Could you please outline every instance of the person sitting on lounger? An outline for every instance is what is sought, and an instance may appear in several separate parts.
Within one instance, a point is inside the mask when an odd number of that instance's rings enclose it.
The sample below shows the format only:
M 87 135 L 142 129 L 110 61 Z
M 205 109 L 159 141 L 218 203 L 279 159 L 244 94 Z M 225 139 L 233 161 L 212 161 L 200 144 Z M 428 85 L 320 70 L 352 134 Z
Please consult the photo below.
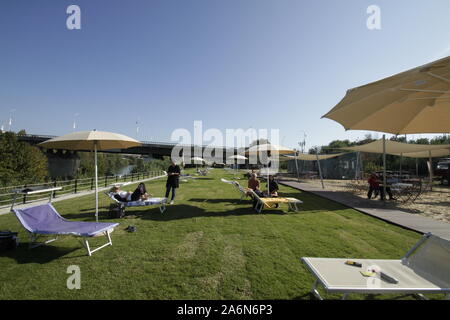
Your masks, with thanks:
M 265 197 L 260 189 L 260 182 L 257 178 L 257 177 L 256 173 L 251 173 L 250 178 L 248 181 L 248 188 L 252 190 L 260 197 Z M 253 201 L 253 207 L 254 209 L 256 205 L 258 201 L 258 200 L 254 198 Z M 248 192 L 246 193 L 250 196 L 252 196 L 252 192 Z
M 266 193 L 265 194 L 270 197 L 278 197 L 278 192 L 279 188 L 278 184 L 275 180 L 273 175 L 270 175 L 269 178 L 268 186 L 269 190 L 264 192 Z
M 257 177 L 256 173 L 252 173 L 249 180 L 248 181 L 248 188 L 253 190 L 259 196 L 263 196 L 263 195 L 260 189 L 260 182 L 257 178 Z

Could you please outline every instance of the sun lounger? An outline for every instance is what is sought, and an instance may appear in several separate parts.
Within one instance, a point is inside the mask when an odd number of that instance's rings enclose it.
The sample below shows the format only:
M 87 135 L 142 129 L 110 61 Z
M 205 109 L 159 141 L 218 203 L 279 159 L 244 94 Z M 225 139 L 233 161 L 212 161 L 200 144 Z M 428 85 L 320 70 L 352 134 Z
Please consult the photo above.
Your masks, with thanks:
M 275 197 L 262 198 L 257 195 L 253 190 L 249 189 L 248 190 L 257 201 L 257 203 L 255 207 L 255 210 L 259 213 L 261 213 L 264 208 L 270 209 L 277 208 L 279 204 L 288 204 L 288 207 L 290 211 L 295 211 L 295 212 L 299 211 L 298 204 L 304 203 L 300 200 L 295 198 Z
M 208 172 L 208 170 L 199 170 L 197 171 L 198 175 L 203 176 L 207 176 Z
M 111 199 L 118 204 L 121 209 L 124 210 L 128 207 L 150 206 L 155 205 L 159 205 L 160 212 L 162 213 L 166 210 L 167 198 L 161 198 L 157 197 L 146 199 L 148 200 L 143 200 L 124 202 L 120 201 L 115 198 L 113 193 L 109 192 L 104 193 Z
M 450 241 L 426 233 L 405 255 L 401 260 L 342 259 L 328 258 L 314 258 L 302 257 L 301 259 L 316 278 L 311 292 L 318 298 L 323 299 L 317 290 L 318 285 L 322 285 L 328 293 L 342 293 L 344 300 L 349 293 L 369 294 L 386 294 L 390 293 L 405 294 L 415 294 L 422 298 L 426 298 L 421 294 L 432 293 L 441 293 L 446 294 L 446 298 L 450 300 Z M 397 283 L 391 283 L 382 278 L 378 273 L 370 277 L 365 277 L 361 273 L 373 268 L 377 269 L 398 281 Z M 354 261 L 362 264 L 361 268 L 344 264 L 348 260 Z
M 242 187 L 237 181 L 232 181 L 221 178 L 221 181 L 225 183 L 233 185 L 237 190 L 240 194 L 241 198 L 239 199 L 241 200 L 250 195 L 249 194 L 248 192 L 250 190 L 247 188 Z
M 112 244 L 110 234 L 114 228 L 120 224 L 116 223 L 82 222 L 80 221 L 69 221 L 61 217 L 52 205 L 48 204 L 35 206 L 24 209 L 12 209 L 22 226 L 30 233 L 31 241 L 29 245 L 30 249 L 57 240 L 58 235 L 70 235 L 83 238 L 82 244 L 86 249 L 90 257 L 94 252 Z M 99 236 L 104 235 L 109 239 L 107 243 L 92 250 L 89 245 L 88 238 Z M 56 235 L 56 238 L 45 241 L 37 244 L 37 238 L 42 235 L 48 236 L 51 235 Z

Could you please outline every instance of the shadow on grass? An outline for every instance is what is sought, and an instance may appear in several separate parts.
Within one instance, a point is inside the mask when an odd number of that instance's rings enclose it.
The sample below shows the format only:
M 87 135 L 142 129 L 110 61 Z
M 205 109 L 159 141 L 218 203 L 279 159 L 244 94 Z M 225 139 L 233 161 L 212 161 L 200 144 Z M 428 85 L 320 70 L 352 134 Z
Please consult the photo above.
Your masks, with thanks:
M 89 209 L 85 209 L 81 210 L 80 209 L 81 213 L 77 213 L 61 214 L 63 218 L 70 220 L 86 221 L 91 222 L 95 221 L 95 208 L 91 208 Z M 98 218 L 99 222 L 103 220 L 114 220 L 109 217 L 109 207 L 107 208 L 99 208 Z
M 216 199 L 196 198 L 192 198 L 187 201 L 206 203 L 225 203 L 242 204 L 249 203 L 247 204 L 251 205 L 251 200 L 247 199 L 240 200 L 240 199 L 233 198 L 223 199 Z
M 220 217 L 235 216 L 256 215 L 260 215 L 250 205 L 245 208 L 236 208 L 231 210 L 218 212 L 206 211 L 205 209 L 189 205 L 182 204 L 178 205 L 168 206 L 166 211 L 160 214 L 159 210 L 151 212 L 142 210 L 135 210 L 128 215 L 146 220 L 161 221 L 169 221 L 187 219 L 202 217 Z M 275 214 L 286 214 L 286 212 L 282 210 L 271 210 L 262 211 L 264 215 Z
M 310 292 L 308 292 L 300 296 L 295 297 L 291 300 L 317 300 L 317 298 Z
M 53 244 L 45 245 L 31 249 L 28 248 L 28 243 L 23 243 L 19 245 L 16 249 L 8 251 L 3 254 L 4 256 L 15 260 L 19 264 L 23 264 L 34 263 L 43 264 L 48 263 L 54 260 L 63 258 L 67 255 L 75 251 L 80 250 L 80 256 L 85 256 L 86 251 L 84 249 L 79 243 L 72 248 L 62 248 L 55 245 L 57 242 L 56 240 Z M 70 258 L 76 258 L 71 256 Z

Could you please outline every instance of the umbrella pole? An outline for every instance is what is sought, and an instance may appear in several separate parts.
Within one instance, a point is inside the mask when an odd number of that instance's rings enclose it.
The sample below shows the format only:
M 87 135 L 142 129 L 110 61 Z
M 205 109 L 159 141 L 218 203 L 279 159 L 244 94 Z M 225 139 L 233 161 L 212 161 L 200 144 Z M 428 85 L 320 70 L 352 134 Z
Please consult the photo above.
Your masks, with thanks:
M 416 160 L 416 176 L 418 177 L 419 176 L 418 171 L 418 158 L 414 159 Z
M 400 182 L 402 178 L 402 167 L 403 153 L 401 153 L 400 158 Z
M 358 174 L 359 158 L 359 152 L 356 153 L 356 158 L 355 173 L 355 180 L 358 180 Z
M 431 150 L 429 150 L 429 164 L 430 162 L 429 171 L 429 179 L 430 187 L 430 191 L 432 191 L 433 183 L 433 174 L 432 159 Z
M 95 163 L 95 190 L 96 208 L 95 214 L 96 218 L 97 223 L 98 221 L 98 173 L 97 154 L 97 141 L 95 141 L 94 144 Z
M 383 191 L 382 200 L 384 201 L 386 198 L 386 146 L 385 135 L 383 135 Z
M 300 182 L 299 174 L 298 159 L 298 152 L 294 153 L 296 154 L 295 161 L 296 168 L 297 178 L 298 182 Z
M 320 177 L 321 181 L 322 189 L 325 189 L 323 179 L 320 163 L 320 162 L 317 151 L 316 149 L 316 156 L 318 167 Z

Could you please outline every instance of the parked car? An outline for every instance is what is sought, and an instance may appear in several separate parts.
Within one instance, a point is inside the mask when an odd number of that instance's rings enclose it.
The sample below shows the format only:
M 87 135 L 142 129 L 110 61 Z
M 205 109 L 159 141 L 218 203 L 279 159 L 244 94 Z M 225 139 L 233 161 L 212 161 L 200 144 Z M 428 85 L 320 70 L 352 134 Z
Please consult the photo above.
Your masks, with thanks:
M 443 159 L 438 162 L 437 167 L 434 172 L 434 175 L 437 176 L 441 177 L 441 183 L 444 184 L 449 185 L 450 177 L 450 159 Z

